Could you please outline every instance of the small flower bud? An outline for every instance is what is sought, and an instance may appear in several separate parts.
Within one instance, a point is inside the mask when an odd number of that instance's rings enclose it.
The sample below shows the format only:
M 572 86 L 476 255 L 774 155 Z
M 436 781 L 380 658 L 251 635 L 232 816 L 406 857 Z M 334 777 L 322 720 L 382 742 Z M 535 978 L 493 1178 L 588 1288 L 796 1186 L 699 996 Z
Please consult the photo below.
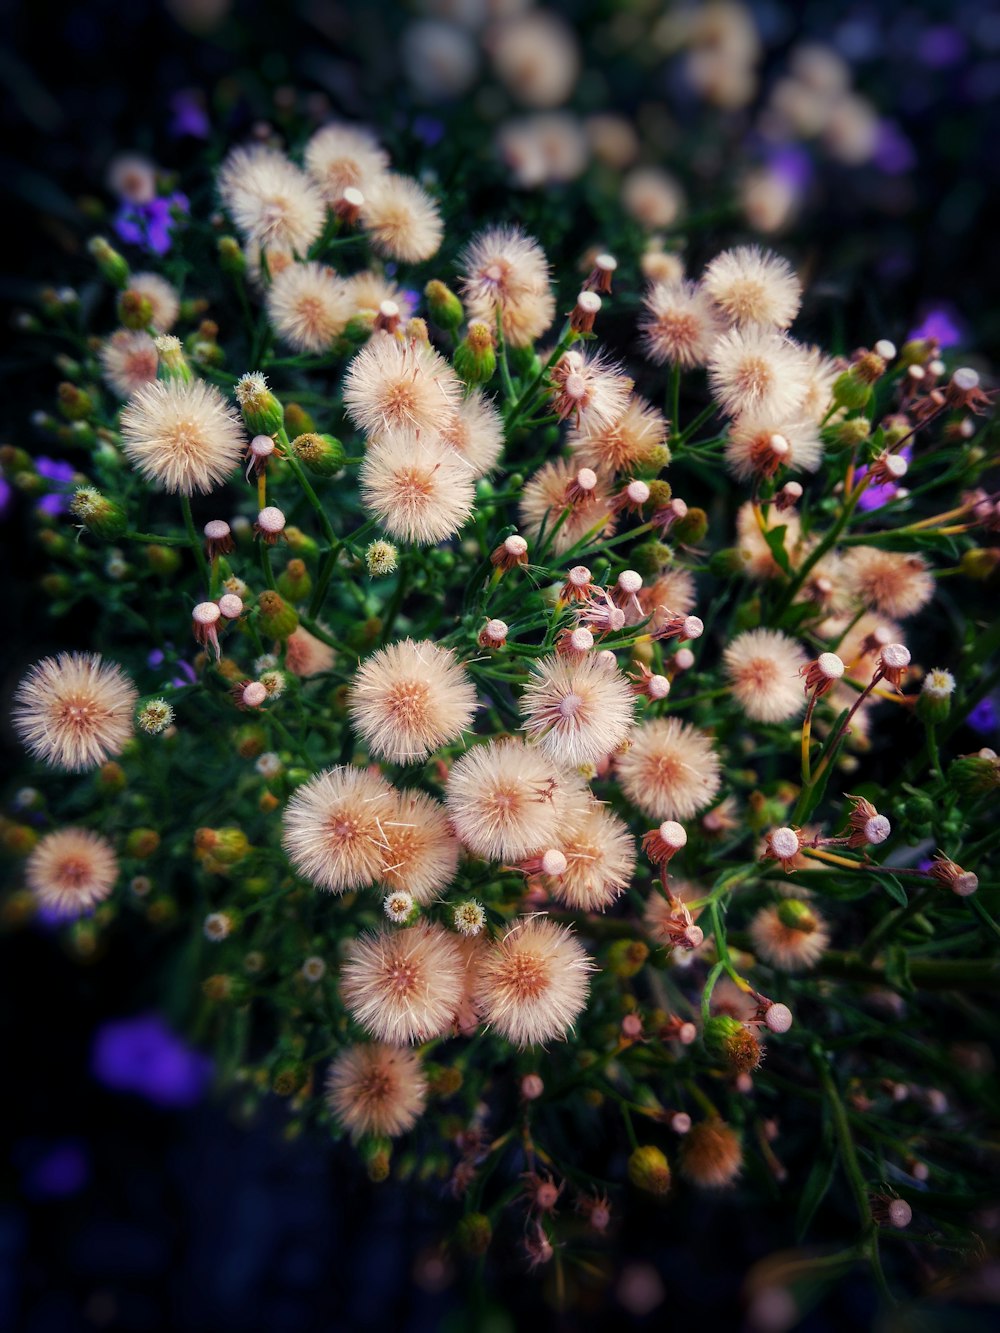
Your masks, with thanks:
M 461 1220 L 456 1231 L 456 1236 L 460 1249 L 469 1257 L 478 1257 L 486 1253 L 492 1240 L 492 1228 L 488 1217 L 481 1213 L 469 1213 Z
M 762 1056 L 760 1045 L 753 1033 L 741 1022 L 729 1015 L 713 1015 L 705 1025 L 703 1037 L 706 1048 L 713 1057 L 723 1059 L 733 1073 L 749 1074 L 759 1066 Z
M 806 692 L 813 691 L 817 699 L 826 694 L 845 674 L 845 664 L 837 654 L 830 652 L 823 652 L 816 659 L 799 670 L 804 679 Z
M 492 331 L 486 323 L 474 321 L 469 324 L 466 336 L 455 350 L 453 358 L 454 367 L 461 379 L 470 384 L 483 384 L 491 379 L 496 369 L 496 353 Z
M 604 294 L 610 293 L 612 289 L 612 280 L 618 266 L 618 262 L 611 254 L 601 253 L 595 257 L 593 267 L 584 284 L 585 289 Z
M 970 896 L 976 892 L 978 887 L 978 876 L 973 872 L 965 870 L 954 862 L 938 853 L 935 857 L 929 874 L 938 882 L 942 884 L 957 896 L 962 897 Z
M 241 377 L 236 386 L 235 394 L 247 428 L 254 436 L 262 435 L 273 436 L 284 426 L 284 414 L 282 405 L 275 395 L 269 390 L 265 376 L 259 372 L 248 372 Z
M 206 553 L 209 560 L 213 560 L 218 556 L 232 552 L 235 546 L 231 533 L 230 525 L 223 520 L 218 519 L 207 522 L 203 529 L 206 542 Z
M 628 1160 L 627 1168 L 629 1180 L 638 1188 L 659 1197 L 663 1197 L 669 1192 L 671 1184 L 671 1173 L 669 1164 L 663 1152 L 655 1146 L 647 1145 L 634 1150 Z
M 456 905 L 453 911 L 452 919 L 455 928 L 460 934 L 470 937 L 478 935 L 482 930 L 486 922 L 486 914 L 481 904 L 475 900 L 470 899 Z
M 544 1093 L 544 1081 L 538 1074 L 531 1073 L 522 1077 L 520 1085 L 520 1090 L 522 1098 L 527 1101 L 536 1100 Z
M 259 511 L 254 527 L 254 533 L 269 545 L 275 544 L 282 538 L 286 522 L 284 513 L 278 508 L 274 506 L 268 506 Z
M 415 906 L 414 900 L 411 894 L 404 890 L 395 890 L 383 899 L 383 909 L 387 918 L 395 924 L 406 924 L 414 914 Z
M 955 689 L 955 680 L 951 673 L 943 669 L 933 669 L 925 675 L 917 701 L 916 710 L 919 717 L 925 722 L 933 724 L 945 721 L 949 715 L 951 708 L 951 698 Z
M 793 481 L 788 481 L 774 497 L 774 503 L 779 511 L 784 512 L 791 509 L 800 502 L 803 494 L 803 489 L 800 483 Z
M 790 1030 L 793 1023 L 793 1016 L 791 1011 L 786 1005 L 772 1003 L 767 1008 L 764 1017 L 764 1022 L 769 1031 L 776 1034 L 783 1034 Z
M 307 600 L 312 589 L 312 580 L 306 565 L 302 559 L 296 557 L 288 561 L 284 569 L 277 577 L 276 582 L 279 592 L 289 601 L 293 603 L 301 603 Z
M 210 648 L 214 653 L 217 661 L 221 655 L 217 628 L 218 622 L 221 617 L 221 612 L 216 602 L 203 602 L 196 605 L 192 613 L 192 626 L 195 639 L 198 643 Z
M 174 722 L 174 711 L 170 704 L 160 698 L 155 698 L 142 703 L 136 711 L 136 724 L 140 730 L 151 736 L 160 735 Z
M 427 308 L 433 322 L 442 329 L 451 331 L 457 329 L 464 319 L 464 311 L 460 299 L 440 280 L 432 280 L 424 287 L 424 294 L 427 301 Z
M 649 956 L 649 947 L 642 941 L 638 940 L 618 939 L 610 945 L 606 956 L 608 969 L 614 975 L 626 979 L 636 976 L 645 964 Z
M 834 382 L 832 389 L 833 402 L 839 407 L 852 411 L 860 410 L 866 406 L 871 396 L 871 384 L 857 373 L 857 366 L 840 374 Z
M 330 434 L 305 433 L 297 436 L 291 443 L 291 448 L 296 456 L 309 472 L 321 477 L 331 477 L 343 468 L 345 453 L 341 442 Z
M 316 984 L 324 977 L 326 970 L 326 965 L 323 959 L 317 956 L 310 956 L 303 962 L 300 972 L 303 978 L 311 984 Z
M 93 488 L 86 487 L 77 490 L 70 504 L 70 512 L 92 533 L 103 540 L 115 540 L 121 537 L 128 529 L 127 517 L 122 507 Z
M 231 236 L 221 236 L 217 243 L 217 249 L 220 268 L 227 276 L 235 278 L 244 276 L 246 269 L 246 259 L 237 239 Z
M 518 565 L 524 565 L 528 563 L 528 542 L 518 534 L 511 534 L 492 553 L 490 558 L 493 565 L 502 570 L 508 570 Z
M 162 380 L 177 380 L 186 383 L 192 381 L 193 375 L 179 339 L 170 334 L 155 338 L 155 345 L 158 356 L 158 378 Z
M 569 317 L 571 329 L 579 333 L 592 333 L 596 316 L 600 311 L 602 303 L 600 296 L 596 292 L 584 290 L 578 294 L 576 304 Z
M 878 671 L 883 678 L 896 687 L 900 685 L 910 661 L 910 654 L 905 645 L 898 643 L 889 643 L 882 648 L 879 658 L 879 666 Z
M 258 598 L 259 623 L 262 633 L 268 638 L 287 639 L 298 626 L 298 614 L 276 591 L 266 590 Z
M 127 262 L 118 252 L 114 250 L 105 238 L 95 237 L 88 242 L 88 250 L 95 261 L 103 277 L 114 286 L 124 288 L 128 283 L 130 272 Z
M 666 865 L 688 842 L 687 834 L 682 825 L 674 821 L 667 820 L 661 823 L 658 829 L 646 833 L 642 840 L 643 849 L 654 865 Z
M 481 647 L 493 649 L 498 649 L 505 646 L 509 630 L 506 622 L 498 619 L 491 619 L 485 624 L 478 637 L 478 642 Z
M 365 552 L 367 570 L 370 577 L 385 577 L 391 575 L 396 570 L 398 563 L 398 549 L 388 541 L 376 540 L 369 544 Z
M 783 898 L 778 906 L 777 914 L 781 924 L 790 929 L 796 930 L 804 934 L 814 934 L 819 923 L 812 909 L 805 903 L 799 900 L 790 898 Z

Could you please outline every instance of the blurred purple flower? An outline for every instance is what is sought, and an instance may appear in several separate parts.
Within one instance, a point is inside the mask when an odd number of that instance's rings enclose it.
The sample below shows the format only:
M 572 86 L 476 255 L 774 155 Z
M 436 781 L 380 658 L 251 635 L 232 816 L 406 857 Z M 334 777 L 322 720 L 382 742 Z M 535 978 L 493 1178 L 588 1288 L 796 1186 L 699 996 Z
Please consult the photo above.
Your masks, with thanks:
M 913 146 L 895 123 L 890 121 L 882 121 L 879 126 L 874 157 L 875 164 L 879 170 L 888 175 L 899 175 L 911 170 L 916 166 L 917 158 Z
M 867 487 L 858 500 L 858 509 L 864 512 L 871 512 L 882 507 L 897 495 L 899 487 L 894 481 Z M 912 456 L 912 446 L 904 446 L 899 455 L 909 462 Z M 867 474 L 868 468 L 865 464 L 856 470 L 855 480 L 859 481 Z
M 783 145 L 768 153 L 766 161 L 769 170 L 798 192 L 804 191 L 811 181 L 813 174 L 813 162 L 807 150 L 798 145 Z
M 12 495 L 12 490 L 9 484 L 4 478 L 0 477 L 0 516 L 4 515 L 10 503 Z
M 916 50 L 917 59 L 928 68 L 944 68 L 955 65 L 961 62 L 967 51 L 966 39 L 958 29 L 949 25 L 942 24 L 929 27 L 923 30 L 917 43 Z
M 1000 728 L 1000 714 L 993 699 L 986 697 L 981 700 L 966 717 L 966 722 L 969 727 L 980 735 L 987 736 L 995 734 Z
M 936 340 L 942 349 L 959 345 L 964 337 L 962 331 L 948 310 L 941 308 L 927 311 L 920 324 L 908 334 L 908 340 Z
M 443 139 L 445 132 L 445 124 L 437 118 L 427 115 L 419 115 L 414 118 L 411 128 L 415 136 L 427 147 L 434 147 Z
M 44 1144 L 17 1145 L 23 1150 L 26 1160 L 23 1168 L 22 1185 L 25 1192 L 31 1199 L 64 1198 L 76 1193 L 86 1185 L 90 1174 L 90 1164 L 83 1146 L 72 1139 Z
M 197 674 L 191 664 L 182 659 L 178 659 L 175 666 L 179 674 L 171 679 L 171 684 L 176 687 L 181 688 L 197 682 Z
M 36 505 L 37 510 L 53 517 L 67 511 L 69 500 L 69 492 L 72 487 L 76 471 L 70 463 L 49 458 L 45 456 L 40 456 L 34 460 L 37 474 L 51 484 L 47 488 L 47 492 Z
M 212 1076 L 213 1065 L 209 1057 L 191 1048 L 154 1013 L 104 1024 L 97 1032 L 92 1050 L 91 1071 L 97 1081 L 116 1091 L 132 1092 L 162 1107 L 190 1107 L 201 1099 Z
M 172 243 L 172 232 L 177 224 L 176 213 L 188 213 L 189 202 L 186 196 L 180 193 L 175 193 L 169 196 L 158 197 L 145 204 L 124 204 L 116 215 L 113 226 L 120 239 L 157 255 L 163 255 L 170 250 Z
M 172 116 L 169 133 L 176 138 L 184 137 L 207 139 L 210 133 L 210 123 L 202 95 L 195 89 L 181 89 L 174 94 L 170 101 Z
M 147 655 L 147 666 L 152 667 L 160 666 L 165 659 L 165 652 L 161 649 L 154 649 Z

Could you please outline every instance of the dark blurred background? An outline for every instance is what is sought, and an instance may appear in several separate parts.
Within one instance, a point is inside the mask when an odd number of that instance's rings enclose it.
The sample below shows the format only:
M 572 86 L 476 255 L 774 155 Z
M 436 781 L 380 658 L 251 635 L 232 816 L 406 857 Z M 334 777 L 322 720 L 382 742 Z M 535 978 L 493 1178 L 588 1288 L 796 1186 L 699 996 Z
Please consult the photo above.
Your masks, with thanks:
M 524 1277 L 515 1235 L 501 1235 L 487 1274 L 504 1298 L 470 1324 L 461 1268 L 440 1246 L 447 1206 L 442 1187 L 370 1187 L 353 1154 L 317 1137 L 285 1142 L 282 1105 L 248 1123 L 237 1093 L 214 1093 L 207 1061 L 157 1014 L 173 947 L 122 927 L 85 963 L 42 927 L 14 931 L 8 922 L 0 941 L 0 1045 L 5 1057 L 5 1156 L 0 1177 L 0 1328 L 60 1333 L 82 1330 L 339 1330 L 527 1327 L 553 1295 L 544 1281 Z M 639 159 L 666 166 L 684 182 L 692 212 L 710 211 L 729 196 L 740 163 L 775 164 L 795 179 L 798 212 L 771 242 L 808 265 L 817 285 L 811 334 L 842 347 L 927 326 L 981 365 L 1000 345 L 994 254 L 1000 131 L 1000 6 L 996 3 L 770 3 L 748 5 L 761 43 L 753 102 L 729 112 L 707 107 L 685 82 L 678 54 L 640 63 L 634 53 L 671 6 L 614 3 L 553 6 L 576 30 L 584 56 L 576 109 L 590 115 L 611 109 L 643 128 Z M 400 56 L 400 31 L 427 12 L 397 4 L 355 5 L 323 0 L 186 0 L 36 4 L 2 2 L 0 185 L 6 194 L 1 295 L 11 309 L 29 308 L 40 285 L 88 284 L 86 195 L 113 211 L 104 176 L 115 152 L 139 150 L 209 200 L 209 166 L 261 121 L 301 132 L 329 115 L 364 120 L 379 129 L 403 171 L 431 164 L 442 182 L 458 179 L 474 157 L 478 184 L 466 202 L 470 217 L 533 218 L 555 206 L 573 229 L 560 262 L 568 269 L 617 203 L 583 178 L 533 191 L 516 187 L 492 145 L 495 128 L 517 109 L 490 81 L 485 59 L 466 93 L 437 100 L 413 77 L 413 57 Z M 702 1327 L 740 1328 L 742 1274 L 784 1241 L 782 1206 L 751 1225 L 724 1200 L 693 1204 L 681 1219 L 637 1202 L 602 1253 L 595 1278 L 578 1272 L 575 1313 L 545 1315 L 553 1328 L 656 1327 L 698 1319 Z M 761 111 L 803 41 L 837 52 L 878 120 L 877 150 L 852 165 L 808 143 L 769 140 Z M 87 635 L 85 623 L 52 626 L 33 587 L 24 501 L 11 495 L 4 518 L 8 625 L 16 625 L 21 646 L 5 670 L 16 678 L 22 662 Z M 4 328 L 2 438 L 39 453 L 25 424 L 34 408 L 50 408 L 56 374 L 48 359 L 13 325 Z M 798 1327 L 815 1332 L 873 1324 L 869 1287 L 848 1283 Z M 691 242 L 698 258 L 747 225 L 727 218 Z M 934 1327 L 982 1328 L 976 1295 Z M 429 5 L 434 14 L 490 8 L 469 3 Z

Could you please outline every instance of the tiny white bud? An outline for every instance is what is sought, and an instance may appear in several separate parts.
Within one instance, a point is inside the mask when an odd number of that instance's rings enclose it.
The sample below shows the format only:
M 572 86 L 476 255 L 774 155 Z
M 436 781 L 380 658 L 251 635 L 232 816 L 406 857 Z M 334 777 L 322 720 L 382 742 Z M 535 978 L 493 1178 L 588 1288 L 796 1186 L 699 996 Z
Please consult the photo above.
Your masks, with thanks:
M 568 867 L 567 859 L 563 853 L 557 849 L 547 849 L 541 857 L 541 867 L 544 874 L 555 877 L 562 876 Z
M 912 1208 L 904 1199 L 895 1199 L 888 1205 L 888 1219 L 893 1228 L 902 1229 L 908 1226 L 912 1219 Z
M 670 1125 L 671 1129 L 679 1135 L 684 1135 L 688 1133 L 692 1126 L 691 1116 L 685 1112 L 675 1112 L 671 1118 Z
M 791 1010 L 785 1005 L 776 1003 L 769 1006 L 764 1017 L 765 1024 L 769 1031 L 778 1034 L 782 1034 L 788 1031 L 793 1023 L 793 1016 Z
M 617 585 L 622 592 L 631 595 L 637 594 L 643 585 L 643 581 L 641 576 L 635 570 L 625 570 L 618 576 Z
M 902 669 L 910 663 L 910 651 L 901 643 L 887 643 L 881 651 L 881 658 L 883 665 L 895 670 Z
M 660 824 L 658 832 L 661 838 L 666 845 L 676 850 L 683 848 L 687 844 L 688 838 L 686 832 L 682 825 L 675 821 L 668 820 Z
M 665 698 L 669 695 L 671 686 L 668 678 L 662 675 L 653 674 L 647 682 L 647 690 L 650 698 L 654 700 L 661 700 Z
M 884 360 L 888 362 L 893 360 L 897 353 L 896 345 L 888 339 L 880 339 L 875 344 L 873 350 Z
M 888 818 L 881 814 L 876 814 L 866 821 L 864 827 L 864 834 L 868 843 L 876 845 L 883 843 L 891 834 L 891 824 Z
M 823 652 L 817 659 L 817 665 L 821 673 L 828 679 L 834 680 L 843 677 L 845 670 L 845 666 L 842 660 L 837 654 L 830 652 Z
M 775 829 L 770 836 L 770 844 L 775 855 L 780 859 L 791 859 L 798 854 L 800 846 L 798 833 L 790 827 L 785 826 Z
M 244 608 L 242 599 L 238 595 L 231 593 L 225 593 L 218 600 L 218 607 L 222 616 L 227 619 L 236 620 L 242 613 Z
M 266 688 L 261 682 L 249 682 L 243 689 L 241 698 L 244 706 L 252 708 L 261 706 L 268 697 Z
M 689 640 L 701 637 L 704 631 L 704 625 L 702 620 L 695 616 L 686 616 L 683 622 L 683 637 Z
M 250 444 L 250 451 L 256 459 L 263 459 L 269 457 L 274 451 L 275 447 L 273 439 L 269 436 L 261 434 L 254 437 Z
M 285 515 L 280 509 L 274 506 L 268 506 L 258 512 L 257 524 L 262 532 L 269 535 L 276 535 L 282 532 L 285 526 Z
M 969 392 L 979 387 L 980 377 L 976 371 L 968 367 L 962 367 L 955 370 L 951 378 L 952 385 L 961 392 Z
M 212 626 L 219 620 L 222 614 L 218 605 L 214 602 L 203 602 L 195 606 L 192 613 L 192 618 L 196 624 L 204 626 Z
M 673 663 L 678 670 L 683 671 L 689 670 L 693 667 L 695 660 L 694 655 L 692 650 L 683 646 L 676 653 L 673 659 Z

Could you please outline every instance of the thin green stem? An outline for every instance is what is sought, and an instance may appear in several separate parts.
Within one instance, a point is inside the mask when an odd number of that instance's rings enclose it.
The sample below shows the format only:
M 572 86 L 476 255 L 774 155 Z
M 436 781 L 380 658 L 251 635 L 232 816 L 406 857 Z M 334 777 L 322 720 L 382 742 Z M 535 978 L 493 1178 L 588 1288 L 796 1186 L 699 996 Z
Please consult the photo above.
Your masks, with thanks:
M 207 595 L 211 582 L 210 573 L 201 540 L 196 531 L 191 510 L 190 497 L 182 494 L 180 498 L 183 517 L 187 534 L 187 540 L 195 556 L 204 587 Z

